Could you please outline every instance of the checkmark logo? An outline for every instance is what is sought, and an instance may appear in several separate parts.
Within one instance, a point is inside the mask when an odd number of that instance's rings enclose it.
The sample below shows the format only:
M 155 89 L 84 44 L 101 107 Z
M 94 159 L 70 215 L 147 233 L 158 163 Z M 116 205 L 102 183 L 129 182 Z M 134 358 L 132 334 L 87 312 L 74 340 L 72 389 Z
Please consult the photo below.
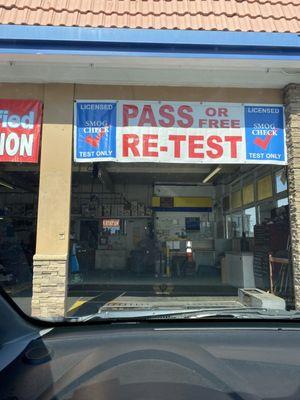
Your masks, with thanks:
M 262 139 L 258 137 L 254 140 L 254 144 L 255 144 L 264 150 L 266 150 L 268 147 L 271 141 L 271 140 L 276 134 L 278 130 L 277 128 L 270 132 L 270 134 L 264 139 Z
M 90 136 L 90 135 L 85 138 L 85 141 L 93 147 L 97 148 L 101 139 L 104 135 L 104 134 L 108 132 L 108 128 L 110 128 L 106 126 L 102 128 L 101 128 L 97 136 L 95 137 Z

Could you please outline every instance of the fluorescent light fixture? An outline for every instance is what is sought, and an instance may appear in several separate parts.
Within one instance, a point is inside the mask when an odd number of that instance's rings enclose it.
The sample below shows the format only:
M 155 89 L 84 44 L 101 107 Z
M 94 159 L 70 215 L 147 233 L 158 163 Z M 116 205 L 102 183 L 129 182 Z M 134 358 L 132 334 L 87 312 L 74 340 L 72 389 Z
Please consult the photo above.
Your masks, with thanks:
M 3 186 L 9 189 L 13 190 L 14 188 L 12 185 L 4 181 L 0 180 L 0 186 Z
M 220 171 L 223 168 L 219 166 L 217 167 L 213 170 L 204 178 L 203 183 L 206 183 Z

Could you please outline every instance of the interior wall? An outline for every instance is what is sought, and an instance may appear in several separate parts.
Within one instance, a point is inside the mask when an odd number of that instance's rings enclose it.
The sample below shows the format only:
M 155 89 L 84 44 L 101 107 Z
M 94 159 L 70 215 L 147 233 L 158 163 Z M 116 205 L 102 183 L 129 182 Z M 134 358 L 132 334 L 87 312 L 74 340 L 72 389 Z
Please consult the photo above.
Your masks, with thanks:
M 217 185 L 215 188 L 215 201 L 214 205 L 215 225 L 215 238 L 219 238 L 220 239 L 225 238 L 225 220 L 224 216 L 222 199 L 225 194 L 226 188 L 227 185 Z
M 137 201 L 149 206 L 151 202 L 153 191 L 152 185 L 134 184 L 129 184 L 125 183 L 123 184 L 115 184 L 113 187 L 115 191 L 110 193 L 118 193 L 123 195 L 128 202 Z M 101 198 L 103 192 L 105 193 L 110 191 L 109 189 L 102 185 L 100 181 L 98 180 L 92 184 L 92 178 L 90 183 L 76 183 L 73 178 L 73 184 L 75 184 L 73 190 L 76 194 L 76 195 L 81 193 L 84 194 L 85 198 L 88 198 L 89 194 L 93 194 L 97 195 Z
M 142 184 L 115 184 L 114 187 L 116 192 L 123 193 L 123 194 L 128 201 L 132 201 L 136 200 L 136 201 L 144 203 L 147 206 L 151 205 L 151 200 L 153 192 L 153 188 L 151 184 L 146 185 Z
M 187 186 L 179 185 L 165 185 L 155 185 L 154 190 L 154 195 L 162 197 L 164 196 L 177 197 L 175 196 L 194 197 L 210 197 L 215 198 L 215 187 L 212 185 L 185 185 Z

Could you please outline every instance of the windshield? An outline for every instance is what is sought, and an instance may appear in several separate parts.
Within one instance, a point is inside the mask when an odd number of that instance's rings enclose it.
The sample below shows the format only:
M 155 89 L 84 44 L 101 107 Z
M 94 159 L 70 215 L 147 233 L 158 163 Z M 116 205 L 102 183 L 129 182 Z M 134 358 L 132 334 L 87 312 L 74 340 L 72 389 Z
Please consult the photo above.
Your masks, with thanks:
M 40 102 L 4 102 L 2 106 L 10 119 L 18 117 L 8 115 L 18 112 L 19 127 L 35 136 L 36 153 L 29 160 L 19 159 L 17 165 L 9 156 L 9 142 L 14 126 L 7 128 L 6 145 L 7 159 L 2 168 L 0 187 L 0 270 L 1 284 L 19 306 L 29 315 L 42 319 L 70 318 L 74 321 L 91 316 L 107 318 L 179 315 L 188 319 L 193 311 L 208 316 L 225 312 L 231 316 L 243 310 L 246 317 L 264 316 L 277 314 L 286 318 L 295 307 L 295 302 L 291 256 L 292 248 L 286 162 L 285 129 L 282 105 L 267 105 L 258 97 L 253 104 L 232 103 L 223 95 L 224 102 L 132 101 L 102 100 L 99 91 L 95 92 L 96 101 L 79 100 L 84 96 L 78 89 L 74 113 L 68 126 L 68 135 L 60 137 L 67 114 L 46 116 L 42 124 L 43 111 Z M 43 127 L 41 163 L 37 162 L 41 127 Z M 69 100 L 63 97 L 58 100 L 65 105 Z M 21 138 L 20 146 L 28 151 Z M 3 113 L 1 126 L 6 127 Z M 70 147 L 74 140 L 74 155 Z

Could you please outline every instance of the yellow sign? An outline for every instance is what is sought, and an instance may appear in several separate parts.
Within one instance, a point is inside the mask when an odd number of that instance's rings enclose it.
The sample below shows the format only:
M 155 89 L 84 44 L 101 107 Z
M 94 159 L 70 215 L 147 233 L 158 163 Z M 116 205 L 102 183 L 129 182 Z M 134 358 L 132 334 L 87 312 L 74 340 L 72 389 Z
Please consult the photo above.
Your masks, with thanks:
M 242 190 L 243 198 L 243 204 L 248 204 L 254 202 L 254 186 L 253 184 L 249 184 L 245 186 L 244 186 Z
M 272 179 L 271 175 L 268 175 L 258 180 L 257 185 L 258 200 L 261 200 L 272 197 L 273 196 L 272 183 Z
M 212 206 L 212 198 L 210 197 L 174 197 L 173 200 L 173 208 L 187 207 L 194 208 L 211 208 Z M 161 205 L 161 197 L 157 197 L 155 196 L 153 197 L 152 198 L 152 207 L 160 207 Z
M 241 190 L 240 190 L 233 192 L 231 195 L 231 208 L 234 209 L 241 207 L 242 205 Z

